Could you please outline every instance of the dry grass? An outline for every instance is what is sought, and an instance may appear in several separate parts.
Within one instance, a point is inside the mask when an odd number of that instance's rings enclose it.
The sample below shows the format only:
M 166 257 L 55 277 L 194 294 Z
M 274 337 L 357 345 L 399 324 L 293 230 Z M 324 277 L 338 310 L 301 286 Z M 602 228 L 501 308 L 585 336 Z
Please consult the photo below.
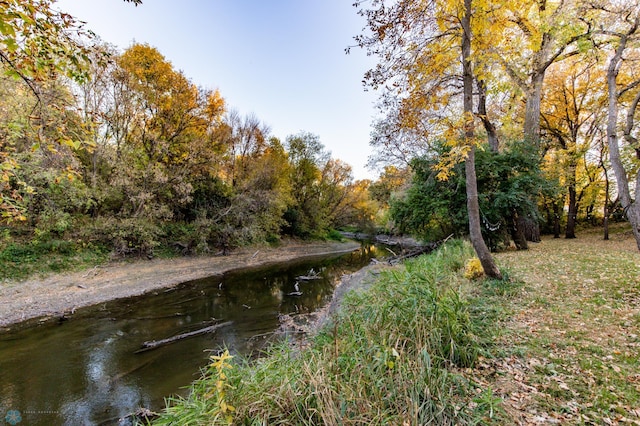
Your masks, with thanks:
M 616 227 L 609 241 L 604 241 L 599 230 L 580 233 L 578 239 L 573 240 L 545 238 L 526 252 L 508 252 L 496 256 L 500 266 L 508 269 L 512 277 L 525 282 L 520 293 L 503 302 L 509 314 L 504 320 L 496 342 L 502 353 L 496 358 L 483 361 L 475 372 L 476 379 L 504 399 L 503 406 L 511 419 L 507 422 L 524 425 L 547 424 L 640 424 L 640 256 L 629 228 Z

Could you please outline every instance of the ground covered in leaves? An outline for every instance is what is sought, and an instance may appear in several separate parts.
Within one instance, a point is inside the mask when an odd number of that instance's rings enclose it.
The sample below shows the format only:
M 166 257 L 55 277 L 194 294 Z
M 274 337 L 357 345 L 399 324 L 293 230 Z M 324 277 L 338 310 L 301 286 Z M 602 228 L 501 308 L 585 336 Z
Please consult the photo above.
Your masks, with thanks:
M 609 241 L 604 241 L 600 230 L 582 232 L 575 240 L 544 238 L 541 243 L 531 245 L 530 251 L 501 253 L 497 257 L 498 262 L 520 286 L 503 294 L 499 302 L 502 321 L 496 340 L 496 356 L 482 359 L 473 375 L 482 388 L 491 389 L 497 403 L 490 414 L 498 423 L 527 425 L 548 424 L 640 424 L 640 256 L 631 232 L 626 228 L 616 228 Z

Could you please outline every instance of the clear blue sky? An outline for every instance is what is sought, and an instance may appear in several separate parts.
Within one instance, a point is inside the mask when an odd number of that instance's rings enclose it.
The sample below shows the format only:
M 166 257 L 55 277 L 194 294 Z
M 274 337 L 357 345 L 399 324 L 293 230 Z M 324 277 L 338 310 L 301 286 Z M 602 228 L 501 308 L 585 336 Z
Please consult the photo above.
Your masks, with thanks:
M 229 107 L 237 109 L 242 115 L 252 113 L 272 128 L 272 135 L 284 141 L 287 136 L 303 131 L 314 133 L 334 156 L 352 165 L 356 179 L 377 177 L 377 173 L 366 170 L 365 165 L 370 152 L 368 143 L 374 114 L 375 93 L 364 91 L 361 83 L 364 72 L 375 63 L 357 47 L 347 56 L 343 50 L 354 43 L 353 37 L 361 32 L 363 22 L 349 0 L 143 0 L 143 5 L 136 7 L 121 0 L 59 0 L 55 7 L 87 22 L 86 26 L 107 42 L 124 49 L 134 42 L 147 43 L 157 48 L 173 65 L 198 85 L 219 90 Z

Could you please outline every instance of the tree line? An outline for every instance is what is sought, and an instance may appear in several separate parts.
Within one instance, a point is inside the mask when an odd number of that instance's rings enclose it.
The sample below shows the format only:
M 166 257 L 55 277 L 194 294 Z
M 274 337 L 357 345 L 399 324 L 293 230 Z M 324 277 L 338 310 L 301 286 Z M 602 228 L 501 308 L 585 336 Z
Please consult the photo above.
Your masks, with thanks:
M 316 237 L 342 226 L 411 233 L 433 240 L 452 234 L 469 234 L 487 275 L 500 276 L 489 252 L 513 244 L 523 250 L 544 231 L 574 239 L 579 219 L 593 224 L 626 218 L 640 242 L 640 209 L 634 199 L 639 179 L 636 113 L 640 97 L 640 76 L 637 72 L 639 8 L 638 2 L 597 1 L 377 0 L 354 3 L 366 24 L 355 43 L 380 60 L 365 76 L 364 84 L 379 91 L 380 118 L 373 123 L 371 165 L 384 167 L 377 182 L 354 181 L 348 164 L 332 157 L 316 135 L 304 132 L 278 139 L 256 115 L 244 115 L 229 107 L 219 92 L 196 86 L 154 47 L 137 43 L 122 52 L 95 40 L 74 17 L 53 10 L 51 0 L 8 1 L 0 5 L 0 48 L 2 104 L 0 110 L 0 207 L 5 242 L 20 236 L 36 241 L 61 239 L 105 246 L 122 255 L 151 255 L 158 245 L 171 245 L 183 253 L 210 252 L 258 241 L 277 241 L 281 236 Z
M 244 115 L 227 106 L 219 91 L 198 87 L 179 71 L 155 48 L 145 44 L 134 44 L 121 53 L 103 43 L 86 50 L 87 63 L 79 79 L 54 72 L 34 78 L 16 78 L 5 63 L 5 76 L 0 81 L 0 123 L 2 146 L 2 213 L 9 237 L 19 235 L 39 241 L 59 239 L 109 247 L 117 255 L 151 255 L 159 245 L 170 246 L 183 253 L 208 253 L 257 242 L 277 241 L 284 235 L 306 238 L 321 237 L 336 227 L 356 224 L 366 226 L 373 214 L 366 192 L 367 183 L 354 181 L 350 165 L 332 157 L 316 135 L 305 132 L 287 136 L 284 142 L 271 134 L 269 127 L 253 114 Z

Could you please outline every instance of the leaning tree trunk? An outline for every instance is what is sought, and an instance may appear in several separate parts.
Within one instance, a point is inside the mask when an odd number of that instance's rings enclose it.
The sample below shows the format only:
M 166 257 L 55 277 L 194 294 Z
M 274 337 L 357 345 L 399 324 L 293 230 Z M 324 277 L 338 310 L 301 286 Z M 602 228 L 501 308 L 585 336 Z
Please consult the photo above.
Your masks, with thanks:
M 472 146 L 467 156 L 465 163 L 467 204 L 469 224 L 470 240 L 487 276 L 498 279 L 502 279 L 501 273 L 494 261 L 492 256 L 482 236 L 479 203 L 478 199 L 477 180 L 475 168 L 475 146 Z
M 470 147 L 465 163 L 465 175 L 469 228 L 471 242 L 487 276 L 493 278 L 502 279 L 501 273 L 494 261 L 488 248 L 482 236 L 476 172 L 475 167 L 475 155 L 473 105 L 473 77 L 470 59 L 471 55 L 471 20 L 472 10 L 471 6 L 472 0 L 464 0 L 465 11 L 462 21 L 462 41 L 461 45 L 463 69 L 463 100 L 465 135 L 465 141 Z
M 617 78 L 622 58 L 629 36 L 636 32 L 639 22 L 636 18 L 635 25 L 625 34 L 621 35 L 619 43 L 614 55 L 610 60 L 607 72 L 608 102 L 607 140 L 609 148 L 609 155 L 611 164 L 616 178 L 619 198 L 622 206 L 631 225 L 638 248 L 640 251 L 640 217 L 639 206 L 637 202 L 633 202 L 630 195 L 629 184 L 626 171 L 621 160 L 617 132 L 618 106 L 618 95 Z M 640 172 L 636 178 L 636 191 L 640 188 Z M 636 192 L 636 196 L 640 193 Z

